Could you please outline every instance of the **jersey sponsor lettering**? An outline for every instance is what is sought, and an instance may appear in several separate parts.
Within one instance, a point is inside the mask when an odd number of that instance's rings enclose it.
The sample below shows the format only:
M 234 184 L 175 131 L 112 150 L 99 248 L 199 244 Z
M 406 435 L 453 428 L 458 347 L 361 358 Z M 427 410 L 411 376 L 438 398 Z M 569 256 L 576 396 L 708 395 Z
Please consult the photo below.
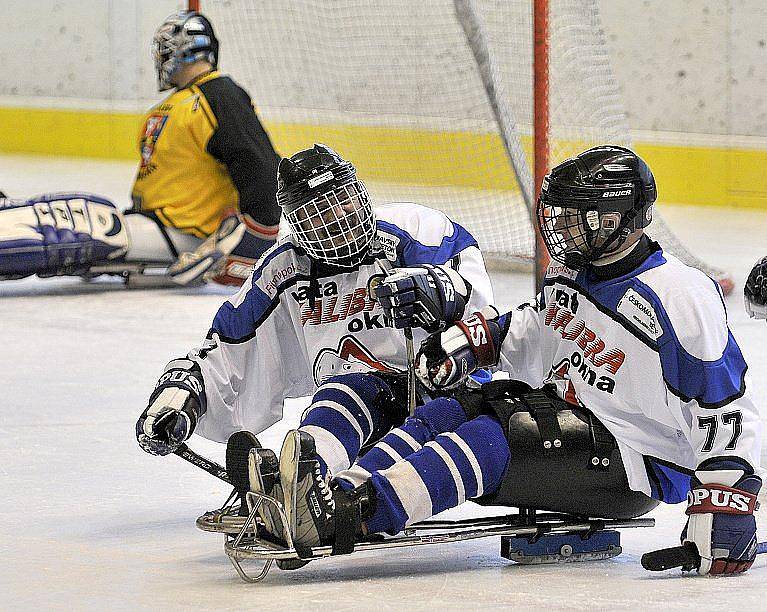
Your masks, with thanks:
M 588 360 L 593 365 L 598 368 L 604 367 L 610 374 L 616 374 L 624 363 L 626 355 L 620 348 L 607 349 L 605 342 L 591 329 L 587 325 L 585 320 L 576 318 L 574 313 L 566 307 L 562 307 L 556 302 L 552 300 L 545 313 L 544 324 L 550 327 L 561 335 L 562 339 L 573 342 L 581 349 L 580 356 L 584 361 Z M 577 311 L 577 296 L 574 292 L 569 299 L 575 301 Z
M 380 329 L 391 326 L 385 319 L 381 313 L 373 315 L 368 314 L 379 306 L 369 295 L 367 287 L 357 287 L 341 296 L 335 282 L 331 281 L 320 285 L 319 295 L 315 296 L 314 305 L 311 305 L 309 285 L 303 286 L 291 293 L 292 298 L 302 306 L 300 316 L 302 325 L 323 325 L 336 323 L 362 314 L 363 316 L 349 322 L 348 327 L 349 331 L 356 332 L 366 329 Z
M 654 340 L 656 340 L 661 336 L 663 332 L 652 304 L 633 289 L 628 289 L 617 305 L 617 312 L 623 315 L 634 325 Z
M 296 266 L 294 262 L 291 262 L 290 264 L 274 273 L 265 285 L 263 285 L 263 290 L 270 298 L 274 298 L 277 294 L 278 289 L 280 284 L 296 274 Z
M 381 247 L 388 260 L 393 261 L 396 259 L 397 248 L 400 242 L 400 238 L 379 228 L 376 236 Z

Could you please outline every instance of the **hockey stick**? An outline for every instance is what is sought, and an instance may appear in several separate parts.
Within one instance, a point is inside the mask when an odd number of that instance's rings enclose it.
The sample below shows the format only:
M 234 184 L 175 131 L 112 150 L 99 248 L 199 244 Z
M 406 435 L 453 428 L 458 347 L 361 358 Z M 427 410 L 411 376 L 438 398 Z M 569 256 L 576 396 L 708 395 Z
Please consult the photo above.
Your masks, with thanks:
M 407 363 L 408 373 L 407 371 L 408 389 L 408 406 L 409 414 L 412 416 L 415 410 L 417 401 L 415 363 L 415 354 L 413 341 L 412 328 L 409 326 L 403 329 L 406 342 Z M 389 276 L 395 271 L 388 259 L 384 260 L 379 259 L 375 262 L 384 275 Z M 376 300 L 375 294 L 374 290 L 370 292 L 372 300 Z
M 173 453 L 178 456 L 215 477 L 229 484 L 232 484 L 225 468 L 218 464 L 201 456 L 192 450 L 183 442 Z
M 654 551 L 643 554 L 641 558 L 641 564 L 644 569 L 651 571 L 662 571 L 679 567 L 683 568 L 686 571 L 692 571 L 700 566 L 701 559 L 694 544 L 689 542 L 684 545 Z M 763 554 L 767 553 L 767 541 L 757 543 L 756 550 L 756 554 Z
M 404 332 L 406 342 L 408 377 L 408 408 L 410 416 L 413 416 L 416 408 L 417 399 L 416 398 L 416 383 L 415 360 L 415 356 L 412 332 L 412 327 L 405 327 Z

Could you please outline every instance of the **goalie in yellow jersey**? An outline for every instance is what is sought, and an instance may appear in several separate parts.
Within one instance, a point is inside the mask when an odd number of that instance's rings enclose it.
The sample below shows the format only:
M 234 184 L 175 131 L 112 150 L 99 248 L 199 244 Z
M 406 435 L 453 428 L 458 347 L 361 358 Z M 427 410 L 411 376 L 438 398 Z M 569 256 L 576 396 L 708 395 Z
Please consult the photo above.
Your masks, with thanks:
M 122 214 L 109 200 L 86 193 L 56 193 L 23 200 L 0 199 L 0 278 L 19 278 L 33 274 L 38 276 L 120 274 L 133 279 L 150 277 L 187 286 L 211 280 L 225 284 L 242 285 L 256 259 L 276 241 L 281 213 L 276 201 L 276 171 L 279 158 L 255 112 L 249 95 L 231 79 L 217 71 L 219 45 L 209 19 L 194 11 L 179 11 L 169 16 L 156 31 L 152 44 L 159 91 L 174 90 L 168 97 L 148 111 L 139 136 L 140 161 L 131 195 L 133 207 Z

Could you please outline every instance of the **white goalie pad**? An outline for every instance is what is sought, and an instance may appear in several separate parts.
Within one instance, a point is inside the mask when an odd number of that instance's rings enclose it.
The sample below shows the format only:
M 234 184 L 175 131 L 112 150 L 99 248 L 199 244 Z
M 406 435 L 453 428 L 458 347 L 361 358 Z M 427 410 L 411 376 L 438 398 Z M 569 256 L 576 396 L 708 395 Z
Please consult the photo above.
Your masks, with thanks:
M 95 195 L 76 193 L 56 193 L 33 197 L 24 201 L 3 200 L 0 204 L 0 278 L 20 278 L 33 274 L 47 276 L 85 273 L 95 263 L 107 262 L 122 257 L 130 249 L 130 238 L 121 212 L 110 201 Z

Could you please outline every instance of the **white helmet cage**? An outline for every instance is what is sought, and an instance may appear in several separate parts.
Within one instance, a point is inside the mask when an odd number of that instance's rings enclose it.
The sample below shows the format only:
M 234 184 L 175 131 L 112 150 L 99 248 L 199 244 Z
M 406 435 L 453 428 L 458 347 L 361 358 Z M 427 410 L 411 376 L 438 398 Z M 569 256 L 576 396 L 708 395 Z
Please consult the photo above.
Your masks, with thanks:
M 286 214 L 286 218 L 300 246 L 305 249 L 308 255 L 316 260 L 345 267 L 353 267 L 363 259 L 375 234 L 375 219 L 369 196 L 363 184 L 357 180 L 352 180 L 315 197 Z
M 319 144 L 281 161 L 278 170 L 278 183 L 277 198 L 297 242 L 312 259 L 337 266 L 350 268 L 359 264 L 367 254 L 376 232 L 375 216 L 367 190 L 357 178 L 354 166 L 325 145 Z
M 215 68 L 218 62 L 218 41 L 209 20 L 201 14 L 190 11 L 182 10 L 168 16 L 156 31 L 152 41 L 152 54 L 158 79 L 158 91 L 164 91 L 173 88 L 172 77 L 182 65 L 202 60 L 208 61 Z

